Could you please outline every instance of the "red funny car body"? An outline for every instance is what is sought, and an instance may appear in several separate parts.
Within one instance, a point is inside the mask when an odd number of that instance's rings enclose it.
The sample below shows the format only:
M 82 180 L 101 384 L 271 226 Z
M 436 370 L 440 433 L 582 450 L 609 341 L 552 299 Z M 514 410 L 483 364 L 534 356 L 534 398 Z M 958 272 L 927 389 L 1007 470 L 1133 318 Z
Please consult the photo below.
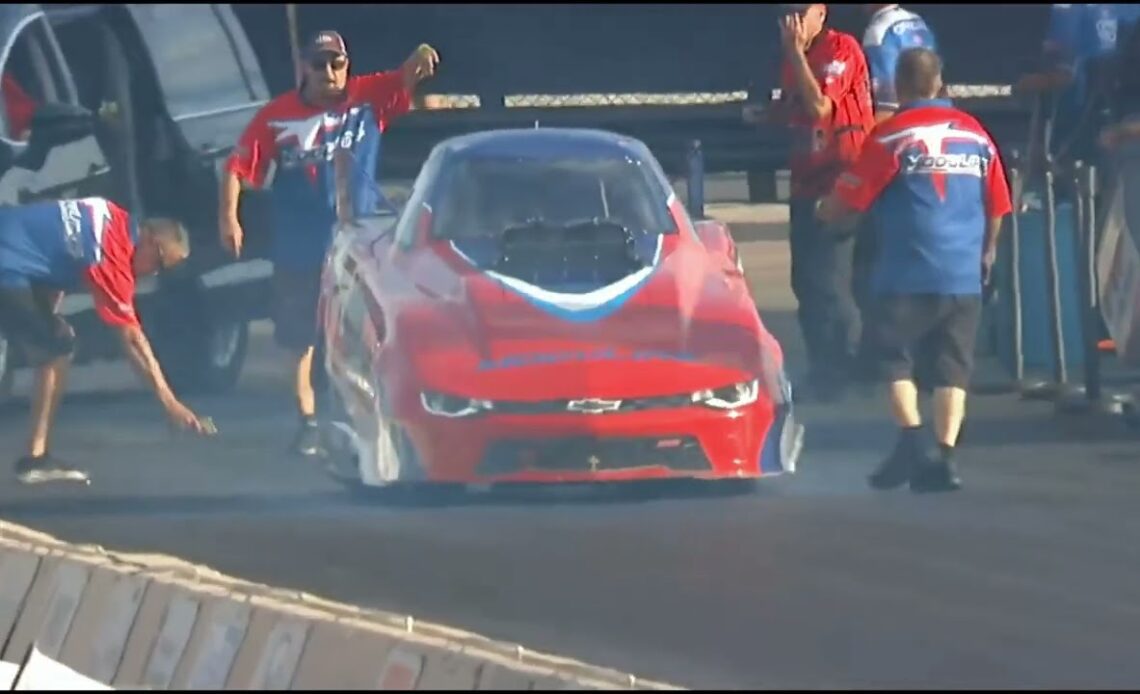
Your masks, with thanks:
M 321 315 L 327 367 L 342 410 L 339 429 L 350 441 L 363 483 L 376 486 L 398 481 L 483 483 L 600 481 L 675 477 L 746 478 L 792 471 L 799 452 L 801 429 L 794 421 L 780 346 L 763 325 L 750 294 L 728 228 L 715 221 L 692 223 L 647 149 L 638 142 L 600 131 L 537 130 L 484 132 L 440 144 L 429 159 L 400 218 L 367 218 L 341 226 L 328 258 L 322 291 Z M 543 208 L 527 221 L 489 208 L 495 185 L 507 188 L 507 205 Z M 562 203 L 576 209 L 560 217 L 555 208 Z M 556 203 L 535 203 L 550 190 Z M 557 168 L 558 180 L 537 181 Z M 463 179 L 482 188 L 465 190 Z

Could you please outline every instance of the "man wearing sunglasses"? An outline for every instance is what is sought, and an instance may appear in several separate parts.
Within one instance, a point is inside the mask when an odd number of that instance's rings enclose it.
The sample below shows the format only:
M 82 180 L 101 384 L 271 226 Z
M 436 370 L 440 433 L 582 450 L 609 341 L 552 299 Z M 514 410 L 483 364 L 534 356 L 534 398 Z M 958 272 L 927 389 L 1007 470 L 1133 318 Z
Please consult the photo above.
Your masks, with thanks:
M 422 45 L 397 70 L 350 77 L 346 43 L 337 31 L 318 32 L 305 46 L 302 83 L 297 90 L 279 96 L 262 108 L 247 128 L 227 164 L 220 197 L 219 224 L 222 244 L 236 256 L 241 254 L 243 234 L 238 218 L 238 201 L 242 182 L 262 188 L 270 163 L 277 164 L 271 188 L 274 231 L 273 246 L 276 342 L 292 354 L 295 394 L 300 423 L 292 448 L 304 456 L 320 455 L 321 448 L 316 416 L 314 378 L 324 369 L 313 358 L 317 337 L 316 315 L 321 270 L 336 220 L 334 159 L 338 150 L 347 151 L 351 158 L 350 197 L 355 215 L 367 215 L 387 205 L 376 181 L 381 135 L 392 121 L 410 110 L 415 86 L 434 74 L 440 57 L 430 46 Z
M 21 206 L 0 208 L 0 330 L 14 347 L 24 349 L 29 363 L 38 369 L 32 401 L 32 424 L 25 455 L 16 464 L 17 479 L 28 484 L 59 480 L 88 481 L 87 473 L 53 457 L 49 450 L 50 429 L 63 392 L 64 381 L 75 346 L 75 332 L 58 313 L 65 292 L 88 286 L 96 312 L 103 322 L 119 333 L 130 363 L 154 391 L 173 426 L 203 434 L 211 428 L 176 398 L 167 383 L 140 324 L 134 305 L 135 280 L 181 263 L 189 254 L 188 235 L 180 223 L 169 219 L 153 218 L 134 225 L 127 212 L 102 197 L 75 200 L 47 201 Z

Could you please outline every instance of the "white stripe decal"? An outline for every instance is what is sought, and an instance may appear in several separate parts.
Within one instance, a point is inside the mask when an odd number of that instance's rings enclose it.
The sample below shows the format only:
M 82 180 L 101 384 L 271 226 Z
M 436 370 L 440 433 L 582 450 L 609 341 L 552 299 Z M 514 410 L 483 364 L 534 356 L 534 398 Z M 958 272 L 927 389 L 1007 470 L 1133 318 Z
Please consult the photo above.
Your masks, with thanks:
M 271 276 L 273 271 L 273 265 L 269 260 L 257 259 L 226 265 L 202 274 L 201 278 L 204 285 L 208 288 L 215 288 L 223 286 L 250 282 L 267 278 Z
M 550 304 L 558 308 L 569 311 L 583 311 L 595 309 L 612 301 L 644 280 L 658 265 L 662 251 L 664 236 L 659 234 L 652 264 L 611 284 L 584 294 L 565 293 L 550 291 L 524 281 L 509 277 L 490 270 L 482 270 L 486 275 L 513 290 L 528 297 Z M 470 264 L 477 267 L 475 263 L 460 250 L 453 240 L 450 245 L 454 251 Z

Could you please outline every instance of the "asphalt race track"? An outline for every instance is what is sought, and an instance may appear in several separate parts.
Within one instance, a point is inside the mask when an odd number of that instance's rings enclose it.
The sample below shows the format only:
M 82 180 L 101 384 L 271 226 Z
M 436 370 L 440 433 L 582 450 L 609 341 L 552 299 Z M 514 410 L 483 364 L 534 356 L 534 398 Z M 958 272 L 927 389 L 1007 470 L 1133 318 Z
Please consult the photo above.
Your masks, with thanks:
M 891 430 L 876 399 L 800 409 L 809 428 L 799 476 L 770 482 L 752 495 L 644 494 L 632 499 L 534 497 L 432 507 L 397 507 L 351 501 L 310 464 L 283 454 L 294 421 L 264 327 L 259 327 L 253 361 L 237 394 L 192 403 L 216 419 L 222 435 L 209 442 L 170 438 L 149 396 L 138 392 L 125 365 L 78 369 L 75 394 L 63 407 L 55 452 L 90 467 L 97 477 L 91 488 L 16 489 L 8 477 L 0 486 L 0 516 L 73 540 L 181 556 L 239 576 L 396 611 L 692 687 L 758 688 L 969 687 L 1133 687 L 1140 683 L 1136 641 L 1140 628 L 1140 460 L 1137 436 L 1114 422 L 1063 420 L 1047 407 L 996 396 L 975 399 L 962 458 L 967 489 L 957 495 L 918 497 L 906 491 L 875 495 L 862 481 L 889 443 Z M 779 223 L 749 226 L 748 268 L 765 315 L 796 361 L 799 348 L 787 285 L 787 251 Z M 23 409 L 0 412 L 0 455 L 15 460 L 23 437 Z

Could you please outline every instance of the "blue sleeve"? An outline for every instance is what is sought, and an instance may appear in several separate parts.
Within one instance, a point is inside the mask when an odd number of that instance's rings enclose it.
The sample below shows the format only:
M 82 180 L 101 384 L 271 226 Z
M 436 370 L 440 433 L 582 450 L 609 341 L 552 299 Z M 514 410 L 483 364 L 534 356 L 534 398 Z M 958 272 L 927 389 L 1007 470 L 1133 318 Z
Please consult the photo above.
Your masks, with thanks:
M 872 81 L 872 90 L 875 110 L 896 110 L 899 106 L 894 84 L 896 67 L 900 52 L 898 43 L 889 31 L 879 46 L 866 46 L 864 50 Z

